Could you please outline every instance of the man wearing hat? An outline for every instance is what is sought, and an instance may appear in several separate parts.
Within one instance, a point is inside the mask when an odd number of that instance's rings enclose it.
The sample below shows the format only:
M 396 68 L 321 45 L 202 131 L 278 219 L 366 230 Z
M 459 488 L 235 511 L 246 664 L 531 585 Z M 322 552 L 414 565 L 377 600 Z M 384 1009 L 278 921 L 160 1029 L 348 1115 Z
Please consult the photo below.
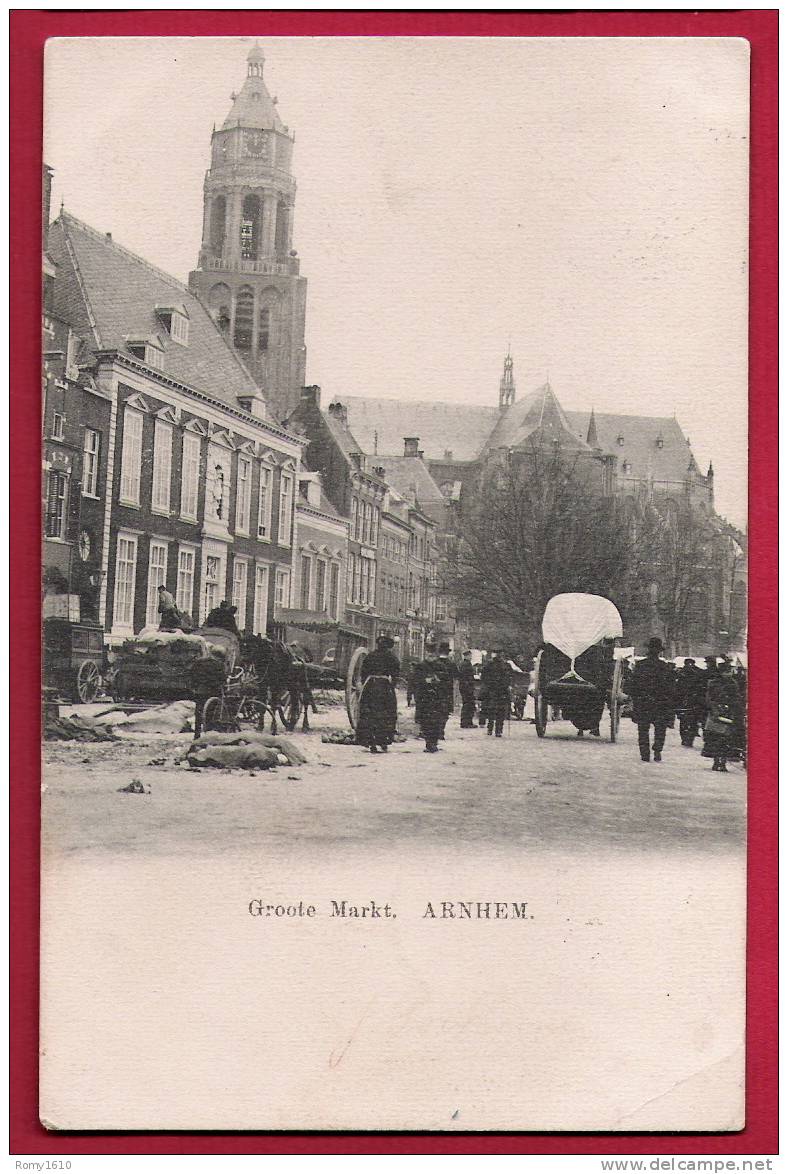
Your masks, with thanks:
M 389 635 L 381 634 L 376 641 L 376 648 L 364 659 L 361 671 L 363 684 L 359 702 L 359 715 L 356 733 L 356 743 L 369 747 L 371 753 L 386 752 L 396 733 L 397 713 L 396 683 L 400 673 L 400 664 L 393 652 L 395 642 Z
M 454 682 L 458 675 L 457 667 L 451 657 L 451 645 L 447 642 L 441 642 L 438 647 L 438 656 L 444 666 L 445 677 L 444 684 L 444 711 L 445 715 L 440 740 L 445 740 L 445 729 L 449 716 L 454 710 Z
M 434 641 L 427 641 L 425 645 L 425 658 L 413 667 L 413 681 L 415 700 L 415 717 L 425 741 L 425 752 L 434 753 L 438 751 L 438 742 L 442 737 L 446 722 L 445 700 L 447 689 L 447 678 L 450 684 L 452 679 L 448 676 L 445 663 L 437 654 L 437 648 Z
M 674 668 L 660 657 L 664 647 L 660 638 L 654 637 L 647 642 L 647 657 L 637 663 L 632 674 L 630 689 L 633 705 L 633 721 L 637 724 L 639 747 L 642 761 L 650 762 L 652 748 L 654 762 L 660 762 L 667 728 L 674 721 L 676 709 L 676 684 Z M 653 729 L 653 745 L 649 745 L 652 725 Z
M 504 658 L 502 649 L 494 649 L 489 659 L 481 671 L 481 686 L 484 696 L 484 714 L 487 720 L 487 735 L 502 736 L 504 722 L 510 712 L 510 693 L 511 671 Z
M 475 678 L 470 649 L 463 652 L 463 658 L 458 670 L 458 682 L 461 701 L 460 724 L 461 729 L 475 728 L 476 705 L 475 690 Z

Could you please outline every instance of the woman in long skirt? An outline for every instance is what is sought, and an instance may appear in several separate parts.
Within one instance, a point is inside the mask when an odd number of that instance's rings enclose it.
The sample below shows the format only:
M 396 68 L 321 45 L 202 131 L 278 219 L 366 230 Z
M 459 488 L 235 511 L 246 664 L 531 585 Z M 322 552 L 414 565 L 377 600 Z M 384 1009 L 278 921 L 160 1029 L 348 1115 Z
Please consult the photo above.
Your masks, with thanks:
M 386 752 L 396 733 L 397 713 L 396 683 L 400 673 L 400 663 L 393 653 L 394 642 L 389 636 L 379 636 L 376 643 L 376 649 L 365 658 L 362 667 L 362 690 L 359 703 L 359 715 L 356 733 L 357 744 L 369 747 L 371 753 Z
M 705 723 L 702 756 L 713 759 L 712 771 L 727 772 L 727 759 L 736 756 L 736 735 L 740 725 L 740 692 L 732 672 L 732 666 L 724 662 L 709 682 L 707 689 L 708 716 Z

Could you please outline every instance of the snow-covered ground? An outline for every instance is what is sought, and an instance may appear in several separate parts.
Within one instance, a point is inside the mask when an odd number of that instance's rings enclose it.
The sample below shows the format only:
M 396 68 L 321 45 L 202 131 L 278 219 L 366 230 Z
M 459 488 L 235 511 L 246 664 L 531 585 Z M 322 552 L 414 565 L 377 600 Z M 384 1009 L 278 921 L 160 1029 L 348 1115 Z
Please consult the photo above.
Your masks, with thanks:
M 320 742 L 321 729 L 347 729 L 344 709 L 334 704 L 314 718 L 315 733 L 291 735 L 309 759 L 305 766 L 255 772 L 191 771 L 179 763 L 189 734 L 131 734 L 112 744 L 48 743 L 44 749 L 42 921 L 42 1112 L 54 1125 L 127 1128 L 722 1129 L 739 1125 L 742 1093 L 745 772 L 738 765 L 722 776 L 670 731 L 662 764 L 641 764 L 632 722 L 622 722 L 620 742 L 575 738 L 572 726 L 556 722 L 542 741 L 529 723 L 512 722 L 500 741 L 451 721 L 441 754 L 427 756 L 413 735 L 383 755 Z M 252 917 L 248 905 L 256 900 L 277 907 L 314 906 L 314 916 Z M 388 904 L 394 917 L 335 916 L 332 901 L 357 907 Z M 443 917 L 445 901 L 452 911 L 481 902 L 482 917 Z M 487 902 L 505 904 L 507 918 L 485 917 Z M 143 795 L 119 791 L 135 777 L 145 785 Z M 414 734 L 411 712 L 403 708 L 402 732 Z

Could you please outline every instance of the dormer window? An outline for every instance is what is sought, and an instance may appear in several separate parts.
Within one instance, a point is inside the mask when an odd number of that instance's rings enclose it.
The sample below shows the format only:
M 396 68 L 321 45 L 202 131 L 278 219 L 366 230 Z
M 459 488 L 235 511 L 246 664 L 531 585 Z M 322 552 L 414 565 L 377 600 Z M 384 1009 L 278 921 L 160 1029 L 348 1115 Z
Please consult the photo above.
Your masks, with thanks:
M 627 476 L 631 471 L 632 467 L 630 461 L 624 461 L 622 465 L 622 472 Z
M 623 446 L 624 444 L 624 438 L 623 434 L 619 434 L 617 437 L 616 442 L 618 446 Z
M 661 433 L 656 440 L 656 447 L 660 449 L 664 448 L 664 439 Z
M 154 308 L 157 316 L 168 333 L 173 340 L 183 346 L 187 346 L 189 338 L 189 317 L 184 305 L 170 306 L 158 305 Z
M 149 338 L 128 338 L 126 344 L 128 351 L 136 358 L 144 362 L 149 366 L 158 370 L 164 370 L 164 350 L 160 343 Z

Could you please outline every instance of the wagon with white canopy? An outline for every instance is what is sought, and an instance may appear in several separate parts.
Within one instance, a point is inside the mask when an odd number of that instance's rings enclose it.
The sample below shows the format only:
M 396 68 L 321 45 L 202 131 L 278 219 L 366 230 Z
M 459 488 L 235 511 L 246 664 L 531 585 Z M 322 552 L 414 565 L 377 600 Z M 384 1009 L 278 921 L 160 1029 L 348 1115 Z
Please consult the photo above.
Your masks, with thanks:
M 597 736 L 606 704 L 609 711 L 609 735 L 611 743 L 616 741 L 619 727 L 623 662 L 614 656 L 614 642 L 624 634 L 621 617 L 613 602 L 601 596 L 579 593 L 562 593 L 550 599 L 545 610 L 542 626 L 543 644 L 534 664 L 534 706 L 536 731 L 539 737 L 545 737 L 551 712 L 573 722 L 579 735 L 587 732 Z

